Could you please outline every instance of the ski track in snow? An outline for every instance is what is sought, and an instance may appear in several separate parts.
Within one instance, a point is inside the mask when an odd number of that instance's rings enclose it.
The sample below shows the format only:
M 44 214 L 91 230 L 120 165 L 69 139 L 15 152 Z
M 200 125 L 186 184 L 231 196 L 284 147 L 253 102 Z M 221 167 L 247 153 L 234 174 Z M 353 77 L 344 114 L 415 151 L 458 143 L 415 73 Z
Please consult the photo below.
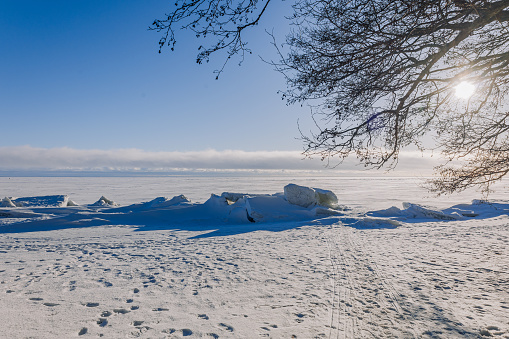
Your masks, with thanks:
M 503 214 L 492 218 L 451 221 L 413 220 L 396 228 L 358 229 L 337 223 L 291 228 L 276 232 L 258 231 L 212 237 L 199 237 L 207 232 L 175 229 L 136 232 L 134 226 L 104 226 L 25 233 L 0 234 L 0 316 L 3 320 L 0 338 L 69 338 L 73 337 L 138 338 L 264 338 L 509 338 L 509 217 Z
M 450 338 L 509 337 L 508 297 L 507 289 L 509 285 L 508 218 L 504 216 L 490 220 L 489 225 L 475 220 L 446 223 L 424 223 L 416 227 L 402 227 L 396 230 L 359 230 L 342 226 L 335 226 L 329 230 L 329 252 L 333 270 L 334 295 L 329 338 Z
M 392 285 L 384 276 L 376 264 L 357 241 L 356 237 L 351 228 L 343 226 L 332 227 L 329 233 L 330 259 L 335 272 L 333 282 L 335 291 L 333 306 L 331 312 L 331 329 L 329 333 L 329 338 L 362 338 L 360 337 L 386 338 L 401 334 L 405 337 L 415 337 L 411 330 L 399 329 L 401 333 L 397 334 L 390 331 L 390 327 L 394 326 L 394 321 L 405 323 L 406 321 Z

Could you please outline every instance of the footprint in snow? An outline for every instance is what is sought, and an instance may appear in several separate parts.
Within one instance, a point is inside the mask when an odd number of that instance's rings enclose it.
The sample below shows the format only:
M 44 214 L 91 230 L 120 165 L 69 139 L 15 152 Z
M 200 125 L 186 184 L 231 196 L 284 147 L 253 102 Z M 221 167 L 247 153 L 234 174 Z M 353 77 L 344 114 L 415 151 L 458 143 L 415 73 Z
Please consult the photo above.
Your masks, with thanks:
M 205 314 L 199 314 L 198 317 L 205 320 L 207 320 L 210 318 Z
M 113 312 L 119 314 L 125 314 L 130 312 L 129 310 L 125 309 L 114 309 Z
M 151 311 L 169 311 L 169 309 L 165 308 L 155 308 Z
M 234 330 L 235 329 L 231 326 L 223 323 L 221 323 L 218 325 L 222 327 L 226 330 L 230 332 L 233 332 Z
M 84 306 L 89 307 L 95 307 L 99 306 L 99 303 L 94 302 L 91 302 L 84 304 Z
M 108 311 L 105 311 L 101 313 L 101 316 L 104 317 L 108 317 L 112 315 L 112 312 Z
M 97 325 L 99 325 L 101 327 L 105 327 L 108 323 L 107 319 L 105 318 L 101 318 L 97 321 Z
M 182 335 L 184 336 L 188 336 L 192 335 L 193 332 L 189 329 L 182 329 L 181 332 L 182 330 Z
M 42 301 L 43 299 L 44 298 L 34 297 L 33 298 L 29 298 L 30 301 Z

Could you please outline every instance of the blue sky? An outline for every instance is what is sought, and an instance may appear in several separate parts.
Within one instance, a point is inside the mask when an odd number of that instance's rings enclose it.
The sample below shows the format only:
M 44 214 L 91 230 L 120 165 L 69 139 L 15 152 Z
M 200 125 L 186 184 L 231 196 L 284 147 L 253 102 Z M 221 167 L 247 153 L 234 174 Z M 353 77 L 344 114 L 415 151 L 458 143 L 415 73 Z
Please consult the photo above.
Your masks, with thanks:
M 259 59 L 257 53 L 270 59 L 275 56 L 270 43 L 270 37 L 263 31 L 285 22 L 277 7 L 249 39 L 255 53 L 240 67 L 233 61 L 219 80 L 215 80 L 213 70 L 220 67 L 224 59 L 220 56 L 214 57 L 210 64 L 200 66 L 195 63 L 196 50 L 201 42 L 184 33 L 173 53 L 168 49 L 158 54 L 159 33 L 146 30 L 154 19 L 163 17 L 170 7 L 170 1 L 113 1 L 83 0 L 39 1 L 3 0 L 0 4 L 0 28 L 2 32 L 2 52 L 0 56 L 0 109 L 2 113 L 2 125 L 9 127 L 2 130 L 2 146 L 28 145 L 45 148 L 68 147 L 79 149 L 105 149 L 136 148 L 148 151 L 184 151 L 237 149 L 248 151 L 271 150 L 301 150 L 301 144 L 298 139 L 297 119 L 309 119 L 309 109 L 297 106 L 287 107 L 277 91 L 285 88 L 284 78 Z
M 159 33 L 147 29 L 154 19 L 163 17 L 174 4 L 169 0 L 53 0 L 43 1 L 1 0 L 0 5 L 0 26 L 2 50 L 0 54 L 0 116 L 1 120 L 0 171 L 55 169 L 79 170 L 84 169 L 163 169 L 167 168 L 300 169 L 323 170 L 324 164 L 318 160 L 303 160 L 298 121 L 303 131 L 311 130 L 313 125 L 308 106 L 287 106 L 277 91 L 286 89 L 284 78 L 259 58 L 278 59 L 266 30 L 274 31 L 281 43 L 290 27 L 283 16 L 288 14 L 290 2 L 274 2 L 255 31 L 248 32 L 246 38 L 254 53 L 239 68 L 237 59 L 229 64 L 219 80 L 215 80 L 214 70 L 222 65 L 225 56 L 213 56 L 209 64 L 197 65 L 194 60 L 200 42 L 190 33 L 181 33 L 175 52 L 165 49 L 162 54 L 158 53 Z M 355 171 L 362 168 L 352 159 L 342 169 Z M 409 154 L 409 167 L 414 172 L 416 155 Z

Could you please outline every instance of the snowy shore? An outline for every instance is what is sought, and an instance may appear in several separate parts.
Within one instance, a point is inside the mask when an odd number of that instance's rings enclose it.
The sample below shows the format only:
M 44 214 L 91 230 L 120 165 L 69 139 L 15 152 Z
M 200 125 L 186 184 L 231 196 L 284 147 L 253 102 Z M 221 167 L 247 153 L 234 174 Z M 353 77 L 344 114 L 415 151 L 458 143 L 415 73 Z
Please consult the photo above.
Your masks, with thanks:
M 115 206 L 113 201 L 103 198 L 89 205 L 70 203 L 73 197 L 57 196 L 15 198 L 4 200 L 0 215 L 0 312 L 4 320 L 0 338 L 70 338 L 74 337 L 137 338 L 199 337 L 208 338 L 477 338 L 485 336 L 509 338 L 509 217 L 509 204 L 477 201 L 440 210 L 410 203 L 390 209 L 362 211 L 317 200 L 306 207 L 290 202 L 285 194 L 239 195 L 226 193 L 196 204 L 178 196 L 125 206 Z

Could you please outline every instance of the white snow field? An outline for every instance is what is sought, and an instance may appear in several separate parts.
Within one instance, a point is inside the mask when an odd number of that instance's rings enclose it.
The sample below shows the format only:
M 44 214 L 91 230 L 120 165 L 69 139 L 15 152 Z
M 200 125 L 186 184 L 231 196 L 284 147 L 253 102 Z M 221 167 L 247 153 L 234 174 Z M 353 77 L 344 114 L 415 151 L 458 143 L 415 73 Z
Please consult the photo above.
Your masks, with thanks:
M 222 178 L 202 178 L 189 187 L 181 182 L 165 188 L 172 195 L 135 201 L 136 191 L 143 197 L 156 193 L 164 179 L 150 178 L 97 179 L 89 178 L 0 178 L 1 207 L 0 212 L 0 338 L 334 338 L 509 338 L 509 202 L 501 193 L 487 203 L 477 193 L 455 196 L 460 202 L 423 196 L 416 179 L 295 179 L 296 185 L 286 186 L 288 179 Z M 218 191 L 201 200 L 204 190 L 221 183 L 235 193 Z M 173 192 L 188 187 L 194 192 L 191 199 L 184 191 Z M 239 186 L 239 190 L 231 190 L 227 183 Z M 96 198 L 83 202 L 83 198 L 94 194 Z M 236 193 L 250 187 L 252 193 Z M 61 191 L 53 195 L 49 186 Z M 111 180 L 108 187 L 102 180 Z M 278 190 L 270 191 L 278 183 Z

